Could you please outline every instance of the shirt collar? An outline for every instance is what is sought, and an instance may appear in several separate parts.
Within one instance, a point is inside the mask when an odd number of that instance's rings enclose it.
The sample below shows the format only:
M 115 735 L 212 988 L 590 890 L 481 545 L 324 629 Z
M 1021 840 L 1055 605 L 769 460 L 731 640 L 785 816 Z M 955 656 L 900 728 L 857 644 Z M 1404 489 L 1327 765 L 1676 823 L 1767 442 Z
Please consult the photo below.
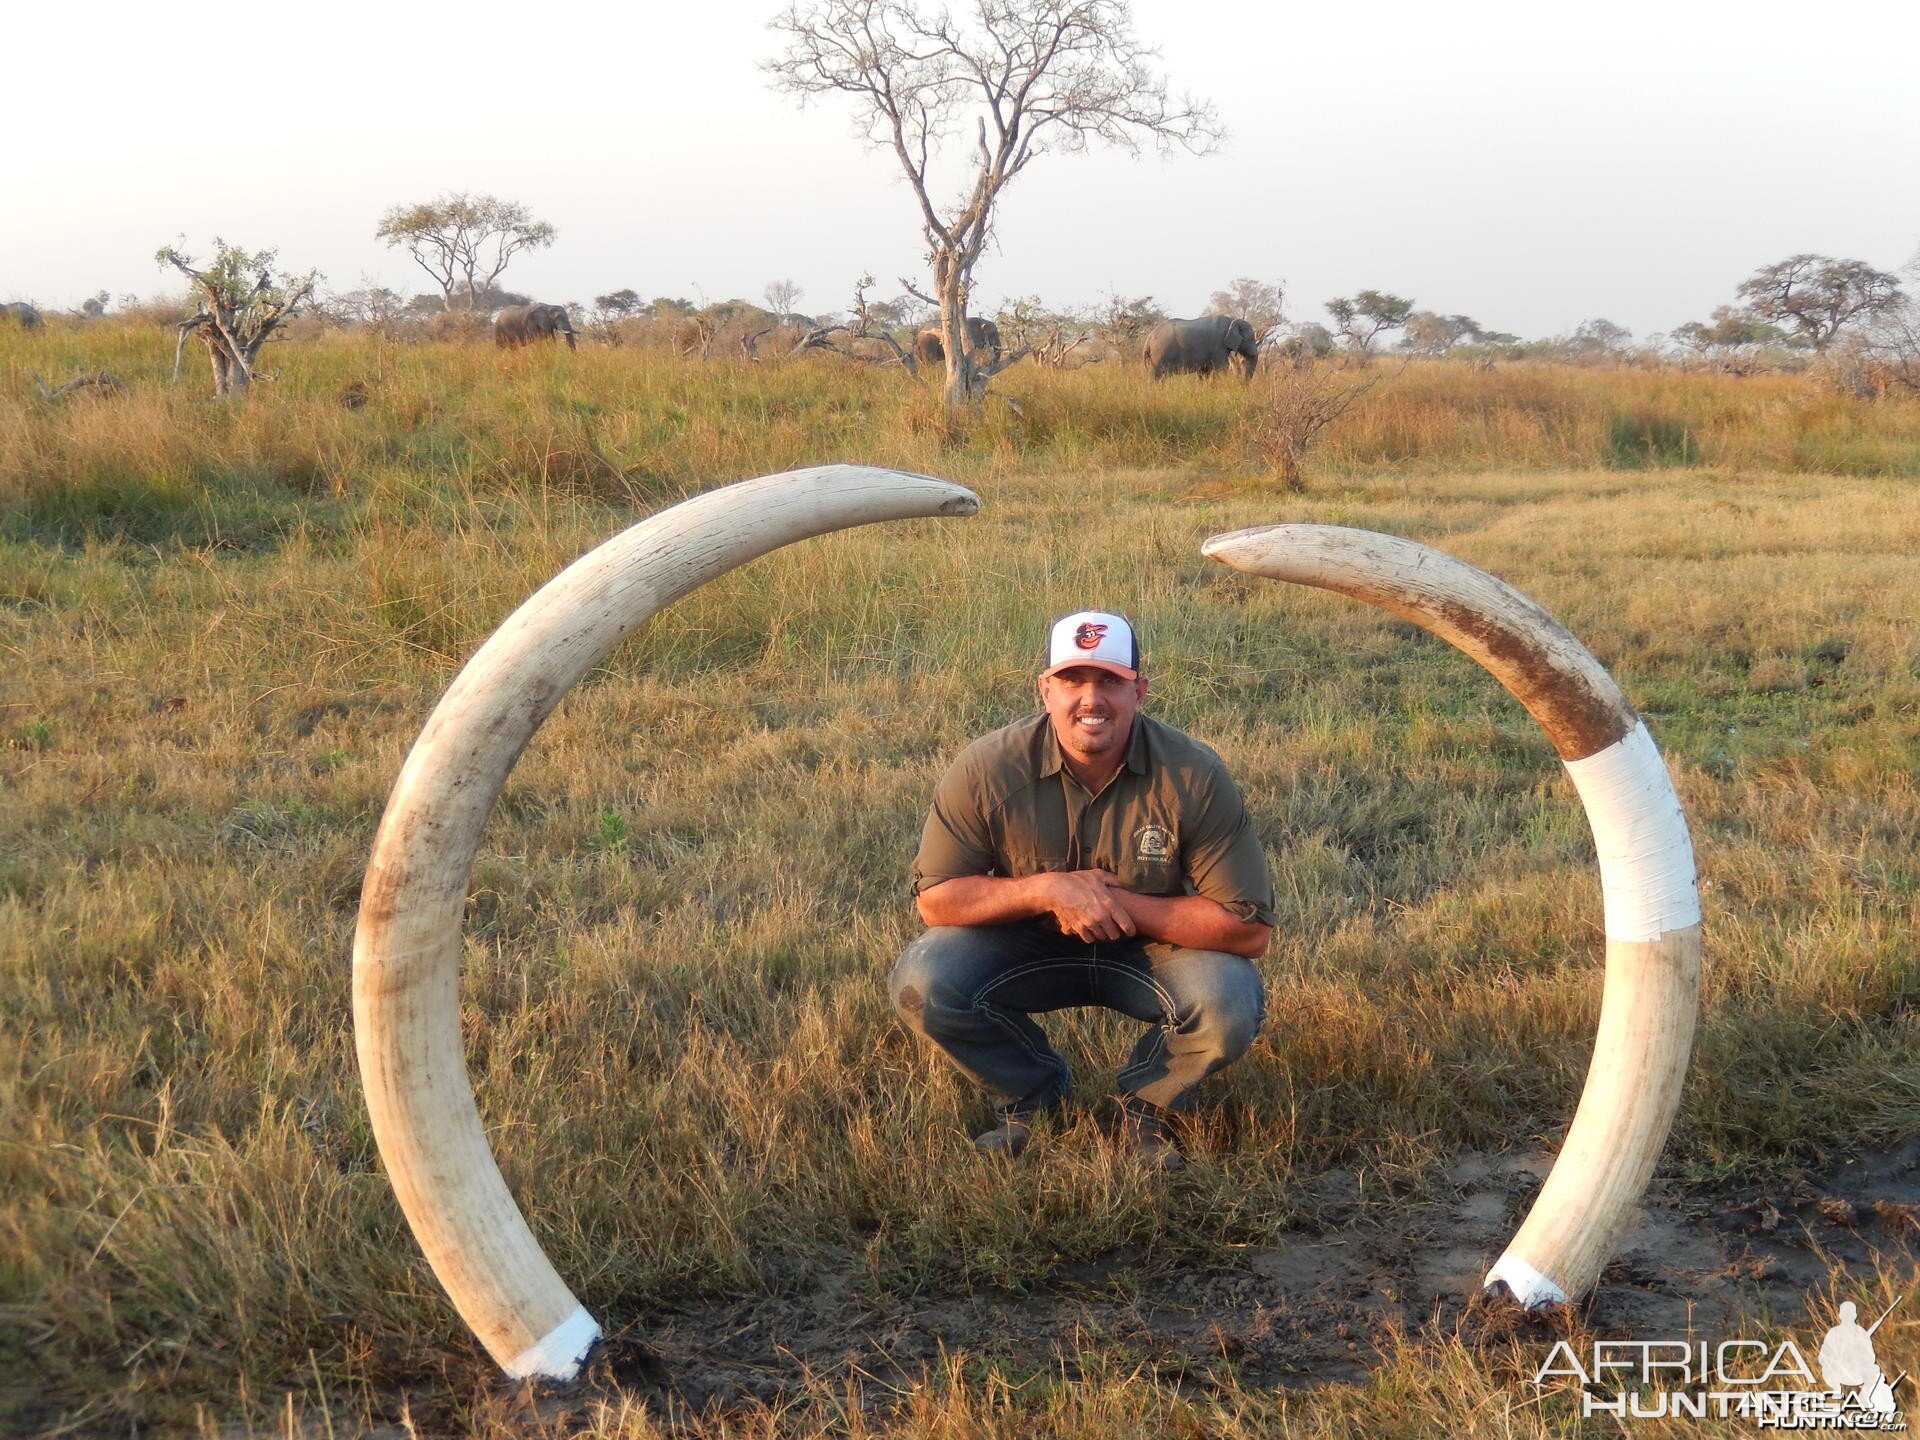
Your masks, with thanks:
M 1040 770 L 1041 777 L 1049 777 L 1060 773 L 1064 768 L 1064 758 L 1049 715 L 1043 710 L 1038 717 L 1043 736 L 1043 743 Z
M 1145 775 L 1151 769 L 1145 717 L 1136 711 L 1130 733 L 1128 751 L 1122 767 L 1136 774 Z M 1039 775 L 1045 777 L 1054 775 L 1064 770 L 1064 758 L 1050 718 L 1043 710 L 1039 717 L 1044 737 Z

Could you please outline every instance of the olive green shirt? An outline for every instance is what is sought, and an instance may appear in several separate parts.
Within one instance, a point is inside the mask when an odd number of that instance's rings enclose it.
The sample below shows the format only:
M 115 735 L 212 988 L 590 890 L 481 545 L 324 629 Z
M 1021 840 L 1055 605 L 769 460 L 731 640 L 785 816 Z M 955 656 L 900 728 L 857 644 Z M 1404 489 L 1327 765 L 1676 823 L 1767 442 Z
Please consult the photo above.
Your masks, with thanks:
M 1043 711 L 986 735 L 964 750 L 936 788 L 912 871 L 914 893 L 954 878 L 979 874 L 1010 877 L 1098 868 L 1114 873 L 1126 890 L 1156 896 L 1202 895 L 1245 920 L 1274 925 L 1274 893 L 1265 855 L 1238 789 L 1215 751 L 1180 731 L 1136 713 L 1124 763 L 1098 795 L 1090 795 L 1066 768 L 1051 722 Z

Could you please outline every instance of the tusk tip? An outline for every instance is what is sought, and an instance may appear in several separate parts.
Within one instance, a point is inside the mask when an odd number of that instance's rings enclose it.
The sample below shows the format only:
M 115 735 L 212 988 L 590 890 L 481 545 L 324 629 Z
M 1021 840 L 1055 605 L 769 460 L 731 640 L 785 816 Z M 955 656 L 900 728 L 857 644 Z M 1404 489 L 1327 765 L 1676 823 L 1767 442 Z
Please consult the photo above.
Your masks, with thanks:
M 891 483 L 907 482 L 913 487 L 922 487 L 944 497 L 932 509 L 921 513 L 960 517 L 976 515 L 981 507 L 980 498 L 975 492 L 942 477 L 888 467 L 849 462 L 837 462 L 807 471 L 790 471 L 768 479 L 780 479 L 786 476 L 810 473 L 837 483 L 851 480 L 880 481 Z
M 1207 538 L 1200 547 L 1202 556 L 1233 566 L 1243 568 L 1250 542 L 1278 527 L 1270 525 L 1245 528 L 1216 534 Z

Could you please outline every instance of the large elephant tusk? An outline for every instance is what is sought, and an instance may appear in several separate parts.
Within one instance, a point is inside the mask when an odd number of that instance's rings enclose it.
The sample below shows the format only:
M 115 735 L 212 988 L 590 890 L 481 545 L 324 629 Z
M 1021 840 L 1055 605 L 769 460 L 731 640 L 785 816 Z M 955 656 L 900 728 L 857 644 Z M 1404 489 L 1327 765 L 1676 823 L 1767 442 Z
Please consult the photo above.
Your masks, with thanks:
M 1594 1054 L 1582 1097 L 1563 1148 L 1527 1219 L 1486 1279 L 1529 1308 L 1579 1297 L 1593 1285 L 1644 1192 L 1679 1103 L 1697 1015 L 1701 945 L 1700 909 L 1691 842 L 1669 775 L 1643 723 L 1595 657 L 1541 608 L 1497 578 L 1426 546 L 1373 532 L 1318 525 L 1273 525 L 1213 536 L 1202 553 L 1248 573 L 1329 589 L 1389 610 L 1445 639 L 1481 664 L 1522 702 L 1546 732 L 1580 794 L 1594 834 L 1602 880 L 1607 947 L 1606 978 Z
M 491 809 L 524 745 L 569 689 L 621 639 L 675 599 L 748 560 L 803 538 L 879 520 L 975 513 L 979 500 L 966 489 L 933 478 L 865 467 L 829 466 L 748 480 L 700 495 L 641 522 L 574 562 L 511 615 L 463 668 L 434 711 L 400 773 L 375 840 L 363 891 L 354 951 L 354 1004 L 357 1051 L 373 1129 L 399 1201 L 436 1275 L 484 1346 L 511 1376 L 571 1377 L 601 1331 L 546 1258 L 506 1186 L 483 1131 L 464 1057 L 457 1005 L 462 922 L 471 866 Z

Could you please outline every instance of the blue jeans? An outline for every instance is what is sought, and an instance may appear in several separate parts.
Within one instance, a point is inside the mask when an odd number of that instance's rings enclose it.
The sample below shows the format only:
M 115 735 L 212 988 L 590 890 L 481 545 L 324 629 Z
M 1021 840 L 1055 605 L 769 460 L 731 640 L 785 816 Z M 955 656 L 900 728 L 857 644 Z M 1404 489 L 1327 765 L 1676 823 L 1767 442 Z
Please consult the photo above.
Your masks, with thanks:
M 888 981 L 894 1007 L 908 1027 L 936 1043 L 960 1069 L 988 1090 L 1002 1116 L 1022 1116 L 1059 1105 L 1072 1090 L 1068 1067 L 1031 1015 L 1074 1006 L 1094 1005 L 1118 1011 L 1150 1025 L 1115 1078 L 1121 1100 L 1171 1110 L 1185 1109 L 1199 1081 L 1245 1054 L 1264 1019 L 1264 991 L 1256 966 L 1243 956 L 1140 940 L 1090 943 L 1063 935 L 1053 924 L 1035 921 L 1008 925 L 930 928 L 901 952 Z

